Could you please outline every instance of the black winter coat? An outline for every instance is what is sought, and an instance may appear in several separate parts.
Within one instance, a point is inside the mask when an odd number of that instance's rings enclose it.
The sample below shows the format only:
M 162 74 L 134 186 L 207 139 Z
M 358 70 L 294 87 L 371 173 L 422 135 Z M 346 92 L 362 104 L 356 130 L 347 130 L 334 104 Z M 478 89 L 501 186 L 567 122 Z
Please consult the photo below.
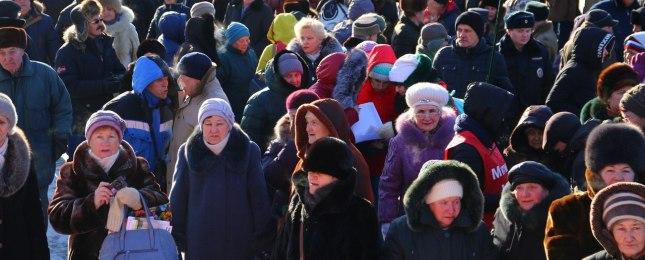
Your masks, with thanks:
M 284 50 L 276 55 L 271 63 L 272 65 L 265 72 L 265 78 L 268 86 L 252 95 L 246 104 L 241 122 L 241 127 L 260 148 L 263 153 L 266 149 L 273 135 L 273 128 L 280 118 L 287 113 L 285 102 L 288 95 L 298 89 L 286 82 L 280 74 L 278 62 L 280 56 L 286 53 L 294 53 L 288 50 Z M 303 68 L 303 75 L 308 75 L 309 73 L 307 65 L 304 59 L 296 54 Z M 310 85 L 310 81 L 308 77 L 302 77 L 301 88 L 306 88 Z
M 158 0 L 123 0 L 123 5 L 129 7 L 133 11 L 135 15 L 135 20 L 131 23 L 135 26 L 138 36 L 140 42 L 146 39 L 146 35 L 150 24 L 152 20 L 156 10 L 158 6 Z
M 300 241 L 300 233 L 303 228 L 304 259 L 311 260 L 344 259 L 361 260 L 377 258 L 378 238 L 379 234 L 376 214 L 374 208 L 368 201 L 353 194 L 357 174 L 355 169 L 348 177 L 326 187 L 328 194 L 317 203 L 311 203 L 303 196 L 309 196 L 307 173 L 303 171 L 296 173 L 292 180 L 296 188 L 296 193 L 291 200 L 287 217 L 287 222 L 276 242 L 272 258 L 278 260 L 295 260 L 300 259 L 299 245 Z
M 242 0 L 233 0 L 228 3 L 224 20 L 224 24 L 228 25 L 232 22 L 239 22 L 245 25 L 249 29 L 251 42 L 250 43 L 256 54 L 261 54 L 266 46 L 270 43 L 267 38 L 267 33 L 273 20 L 273 15 L 274 11 L 262 0 L 254 0 L 248 8 L 242 13 L 244 7 L 243 6 Z
M 455 92 L 453 96 L 459 98 L 463 98 L 465 94 L 467 86 L 473 82 L 486 82 L 506 90 L 512 93 L 516 93 L 514 88 L 509 78 L 506 64 L 503 56 L 483 40 L 480 40 L 476 46 L 467 49 L 457 46 L 456 41 L 453 40 L 452 44 L 443 48 L 438 51 L 433 60 L 432 68 L 437 72 L 440 78 L 448 85 L 447 89 Z M 491 55 L 494 55 L 492 63 L 490 59 Z
M 4 156 L 5 162 L 0 172 L 0 259 L 22 259 L 37 260 L 50 258 L 46 235 L 46 227 L 43 221 L 43 214 L 39 197 L 36 173 L 31 160 L 31 152 L 26 138 L 21 130 L 17 129 L 15 133 L 8 136 L 8 146 Z
M 531 38 L 520 52 L 516 49 L 509 35 L 507 34 L 502 37 L 500 41 L 496 46 L 497 51 L 503 55 L 508 69 L 508 74 L 511 82 L 516 91 L 516 102 L 519 106 L 514 108 L 519 114 L 530 105 L 542 105 L 544 102 L 553 82 L 553 75 L 552 68 L 547 49 L 542 44 Z
M 149 25 L 146 38 L 149 39 L 156 39 L 161 33 L 159 26 L 158 27 L 159 20 L 164 13 L 171 11 L 175 11 L 181 14 L 185 14 L 186 17 L 190 17 L 190 8 L 183 4 L 178 2 L 177 4 L 164 4 L 158 7 L 155 12 L 153 17 Z
M 421 31 L 421 26 L 416 24 L 407 17 L 402 15 L 400 19 L 395 26 L 392 34 L 391 41 L 391 45 L 394 50 L 395 54 L 397 58 L 402 56 L 405 54 L 414 54 L 416 49 L 417 42 Z
M 57 33 L 58 33 L 59 37 L 62 37 L 64 32 L 68 27 L 72 25 L 72 22 L 70 16 L 71 10 L 82 1 L 80 0 L 74 0 L 74 1 L 62 9 L 62 10 L 58 16 L 58 18 L 54 28 Z
M 494 245 L 500 249 L 500 259 L 505 260 L 519 259 L 528 260 L 541 260 L 546 259 L 543 243 L 544 235 L 544 231 L 548 209 L 552 201 L 562 197 L 570 193 L 568 182 L 557 173 L 550 171 L 545 171 L 530 164 L 524 164 L 516 170 L 539 174 L 547 179 L 552 187 L 546 189 L 550 192 L 543 200 L 528 211 L 523 211 L 519 206 L 517 200 L 513 194 L 509 182 L 505 185 L 501 195 L 500 206 L 495 214 L 495 218 L 493 222 L 494 228 L 492 233 Z
M 394 220 L 391 224 L 386 236 L 381 259 L 388 260 L 403 259 L 407 260 L 438 259 L 464 260 L 469 259 L 498 259 L 498 255 L 493 243 L 489 232 L 481 220 L 483 215 L 483 197 L 476 177 L 472 171 L 445 170 L 430 174 L 420 174 L 407 191 L 404 200 L 404 207 L 406 214 Z M 426 195 L 437 182 L 448 179 L 454 179 L 460 182 L 463 188 L 463 196 L 461 200 L 461 210 L 448 229 L 442 229 L 427 205 L 423 202 Z
M 117 57 L 114 49 L 112 46 L 113 38 L 103 35 L 94 39 L 89 38 L 82 43 L 77 39 L 77 35 L 74 33 L 66 36 L 66 42 L 59 50 L 56 56 L 55 66 L 58 73 L 66 86 L 71 98 L 73 110 L 73 117 L 72 134 L 83 134 L 85 129 L 85 125 L 90 115 L 98 110 L 107 102 L 113 98 L 114 93 L 118 93 L 121 89 L 121 82 L 125 69 Z
M 53 65 L 57 51 L 61 46 L 61 39 L 57 33 L 53 30 L 54 26 L 52 18 L 48 15 L 43 13 L 44 6 L 40 3 L 36 2 L 32 2 L 32 6 L 26 19 L 25 29 L 30 37 L 28 53 L 31 60 L 39 61 L 51 65 Z
M 546 103 L 555 113 L 563 111 L 567 111 L 577 115 L 581 110 L 584 104 L 595 97 L 596 83 L 599 74 L 602 68 L 603 52 L 607 47 L 612 45 L 614 41 L 614 36 L 598 28 L 588 27 L 580 31 L 574 39 L 574 43 L 571 60 L 567 62 L 557 75 L 553 87 L 547 97 Z

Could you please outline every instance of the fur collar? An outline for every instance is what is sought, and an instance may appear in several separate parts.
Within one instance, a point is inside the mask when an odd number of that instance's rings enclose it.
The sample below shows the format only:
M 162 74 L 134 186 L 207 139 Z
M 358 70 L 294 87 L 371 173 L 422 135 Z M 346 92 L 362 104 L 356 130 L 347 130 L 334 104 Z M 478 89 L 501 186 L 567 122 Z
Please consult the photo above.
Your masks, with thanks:
M 463 188 L 463 195 L 461 203 L 461 210 L 458 216 L 452 224 L 451 229 L 456 229 L 468 232 L 475 232 L 482 222 L 484 203 L 484 199 L 476 176 L 467 165 L 453 160 L 448 160 L 446 164 L 440 165 L 425 164 L 416 180 L 412 183 L 406 192 L 403 201 L 405 212 L 408 218 L 408 225 L 412 231 L 421 232 L 431 230 L 441 230 L 440 226 L 427 205 L 425 204 L 424 198 L 429 190 L 438 182 L 445 179 L 454 179 L 460 182 Z M 427 169 L 432 166 L 434 169 Z
M 398 117 L 396 121 L 396 131 L 400 134 L 407 145 L 411 145 L 418 146 L 423 149 L 426 148 L 443 149 L 448 145 L 454 135 L 455 112 L 451 108 L 444 107 L 442 116 L 439 123 L 438 127 L 435 132 L 431 135 L 424 134 L 415 124 L 413 120 L 413 110 L 410 109 Z
M 245 168 L 250 139 L 247 134 L 243 132 L 241 128 L 236 124 L 230 131 L 229 141 L 220 155 L 215 155 L 205 144 L 203 140 L 203 133 L 198 127 L 193 133 L 186 142 L 185 146 L 185 155 L 190 169 L 195 172 L 202 172 L 207 171 L 210 169 L 220 168 L 223 166 L 217 164 L 218 160 L 213 160 L 217 158 L 222 158 L 226 159 L 226 169 L 241 169 Z
M 294 196 L 289 206 L 290 217 L 294 223 L 298 223 L 301 216 L 308 217 L 312 215 L 320 216 L 325 214 L 344 213 L 351 202 L 356 181 L 357 172 L 355 171 L 348 177 L 335 183 L 327 195 L 318 202 L 313 209 L 305 206 L 304 197 L 309 192 L 308 189 L 307 173 L 304 171 L 298 171 L 292 178 L 292 182 L 296 189 L 297 196 Z
M 605 249 L 607 253 L 613 256 L 617 259 L 622 259 L 621 254 L 610 231 L 603 221 L 603 205 L 608 198 L 613 195 L 620 192 L 628 192 L 640 195 L 641 197 L 645 197 L 645 186 L 642 184 L 634 182 L 623 182 L 611 185 L 596 194 L 590 206 L 590 221 L 592 233 L 596 239 Z
M 116 173 L 119 172 L 126 171 L 125 175 L 134 173 L 139 166 L 143 167 L 145 172 L 149 170 L 147 165 L 138 165 L 136 154 L 130 144 L 122 140 L 119 149 L 119 155 L 115 162 L 107 173 L 103 170 L 99 164 L 87 153 L 90 148 L 88 142 L 84 141 L 76 149 L 73 156 L 72 166 L 74 171 L 74 174 L 83 176 L 91 182 L 96 183 L 108 179 L 106 176 L 115 175 L 113 176 L 122 175 Z
M 500 210 L 504 217 L 511 222 L 532 230 L 544 229 L 545 224 L 548 211 L 551 202 L 570 193 L 569 184 L 561 175 L 553 172 L 547 173 L 543 174 L 549 174 L 550 178 L 554 179 L 554 186 L 549 190 L 549 194 L 538 204 L 525 213 L 522 212 L 515 197 L 512 193 L 511 186 L 508 182 L 503 188 L 500 200 Z
M 122 6 L 120 19 L 113 24 L 111 25 L 106 25 L 106 34 L 113 36 L 116 34 L 123 32 L 131 28 L 131 25 L 135 17 L 134 12 L 129 8 L 125 6 Z
M 0 172 L 0 197 L 5 198 L 11 196 L 21 189 L 25 184 L 29 174 L 31 166 L 31 151 L 24 133 L 16 127 L 15 132 L 7 137 L 8 146 L 5 156 L 5 163 Z

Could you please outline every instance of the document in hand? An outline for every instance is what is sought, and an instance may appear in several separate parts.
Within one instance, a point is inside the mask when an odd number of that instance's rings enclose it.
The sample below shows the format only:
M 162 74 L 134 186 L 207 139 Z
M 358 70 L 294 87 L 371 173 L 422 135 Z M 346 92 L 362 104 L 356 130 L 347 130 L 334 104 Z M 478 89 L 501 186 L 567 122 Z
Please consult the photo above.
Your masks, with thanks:
M 383 124 L 380 118 L 373 102 L 369 102 L 362 104 L 358 105 L 359 121 L 354 124 L 351 128 L 355 138 L 356 143 L 359 143 L 365 141 L 380 139 L 378 132 L 379 129 Z

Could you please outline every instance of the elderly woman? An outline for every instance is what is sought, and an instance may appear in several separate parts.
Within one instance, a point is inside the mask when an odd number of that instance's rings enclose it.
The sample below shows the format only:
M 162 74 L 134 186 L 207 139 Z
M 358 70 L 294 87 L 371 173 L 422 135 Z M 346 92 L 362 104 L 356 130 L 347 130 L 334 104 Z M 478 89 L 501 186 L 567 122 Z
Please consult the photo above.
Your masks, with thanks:
M 542 260 L 546 258 L 542 241 L 544 237 L 544 229 L 548 208 L 552 201 L 570 193 L 568 182 L 560 175 L 550 170 L 542 164 L 532 161 L 527 161 L 516 165 L 509 172 L 509 182 L 504 186 L 500 202 L 500 206 L 495 213 L 493 236 L 493 242 L 499 249 L 501 259 L 528 259 Z
M 455 114 L 450 108 L 446 107 L 449 97 L 447 90 L 439 85 L 430 83 L 418 83 L 409 88 L 406 93 L 406 102 L 411 109 L 400 115 L 396 121 L 396 129 L 398 134 L 390 140 L 389 147 L 379 185 L 379 219 L 382 224 L 382 233 L 386 233 L 390 222 L 405 214 L 403 207 L 403 196 L 410 185 L 417 177 L 422 165 L 429 160 L 438 160 L 443 159 L 444 150 L 454 135 L 454 128 Z
M 631 259 L 645 259 L 645 184 L 633 183 L 619 183 L 611 185 L 600 191 L 594 198 L 591 204 L 591 226 L 594 236 L 605 249 L 583 259 L 586 260 L 608 260 Z
M 122 5 L 120 0 L 99 0 L 103 8 L 101 15 L 107 27 L 106 32 L 108 35 L 114 38 L 113 44 L 112 45 L 121 64 L 125 67 L 130 63 L 137 60 L 136 53 L 137 49 L 140 43 L 136 29 L 132 22 L 134 21 L 135 17 L 134 12 L 129 8 Z
M 254 92 L 260 89 L 260 86 L 256 86 L 254 79 L 255 71 L 258 61 L 257 57 L 254 51 L 250 46 L 250 36 L 249 29 L 243 24 L 236 22 L 232 22 L 227 28 L 224 33 L 226 40 L 226 46 L 218 53 L 220 61 L 217 67 L 217 77 L 225 93 L 229 100 L 235 116 L 235 122 L 241 122 L 242 116 L 247 101 Z
M 263 249 L 261 238 L 270 219 L 269 200 L 260 163 L 260 149 L 235 123 L 231 107 L 224 99 L 212 98 L 203 102 L 199 110 L 198 117 L 199 127 L 179 149 L 179 156 L 174 175 L 174 184 L 170 194 L 170 200 L 173 208 L 172 233 L 180 250 L 185 253 L 187 259 L 209 259 L 215 256 L 222 259 L 251 259 Z
M 588 136 L 586 144 L 585 155 L 587 191 L 570 194 L 553 201 L 549 208 L 545 231 L 544 246 L 548 259 L 579 259 L 599 251 L 602 247 L 593 236 L 589 223 L 591 201 L 599 191 L 609 185 L 620 182 L 642 182 L 645 175 L 645 136 L 636 128 L 623 123 L 598 125 Z
M 16 126 L 17 120 L 16 110 L 10 98 L 4 94 L 0 94 L 0 218 L 2 226 L 0 230 L 0 241 L 2 245 L 0 252 L 0 259 L 50 259 L 46 235 L 46 226 L 43 222 L 43 215 L 37 185 L 36 174 L 32 165 L 30 148 L 24 133 Z
M 413 183 L 405 194 L 404 203 L 406 215 L 400 217 L 393 221 L 387 234 L 384 246 L 383 259 L 450 259 L 454 260 L 477 259 L 498 259 L 498 255 L 493 245 L 490 234 L 482 220 L 484 199 L 476 176 L 467 165 L 453 160 L 439 161 L 432 160 L 424 164 L 417 179 Z
M 603 69 L 599 76 L 596 85 L 596 97 L 587 102 L 583 107 L 580 113 L 581 124 L 590 119 L 607 120 L 611 120 L 621 116 L 619 104 L 622 97 L 628 90 L 639 83 L 637 72 L 628 65 L 624 63 L 614 63 Z
M 323 24 L 314 18 L 306 17 L 296 23 L 294 28 L 296 37 L 287 45 L 287 49 L 296 53 L 305 58 L 310 72 L 310 77 L 315 78 L 315 69 L 324 57 L 335 52 L 343 52 L 341 44 L 333 37 L 327 34 Z
M 69 259 L 98 259 L 100 246 L 107 234 L 108 208 L 112 208 L 113 198 L 129 202 L 125 204 L 134 211 L 141 208 L 139 193 L 144 198 L 148 206 L 156 206 L 168 202 L 166 195 L 161 190 L 145 159 L 135 156 L 135 152 L 129 144 L 123 140 L 123 132 L 126 127 L 125 122 L 115 112 L 100 110 L 90 116 L 86 124 L 85 133 L 86 140 L 78 146 L 73 156 L 73 160 L 64 164 L 61 168 L 55 191 L 48 210 L 50 223 L 57 232 L 70 235 L 68 253 Z M 111 184 L 118 178 L 124 180 L 127 187 L 117 191 Z

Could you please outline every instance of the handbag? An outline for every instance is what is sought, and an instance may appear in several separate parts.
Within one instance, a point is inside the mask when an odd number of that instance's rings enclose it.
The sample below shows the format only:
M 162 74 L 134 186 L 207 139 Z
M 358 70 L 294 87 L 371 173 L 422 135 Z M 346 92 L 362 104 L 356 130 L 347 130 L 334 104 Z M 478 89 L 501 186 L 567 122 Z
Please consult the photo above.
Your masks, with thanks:
M 127 214 L 124 214 L 124 219 L 120 231 L 115 233 L 108 234 L 102 244 L 99 254 L 99 260 L 111 260 L 115 259 L 122 260 L 132 259 L 141 260 L 163 260 L 178 259 L 178 253 L 176 245 L 172 236 L 169 232 L 163 229 L 155 229 L 151 223 L 149 209 L 144 199 L 140 194 L 139 196 L 145 211 L 148 229 L 126 230 Z

